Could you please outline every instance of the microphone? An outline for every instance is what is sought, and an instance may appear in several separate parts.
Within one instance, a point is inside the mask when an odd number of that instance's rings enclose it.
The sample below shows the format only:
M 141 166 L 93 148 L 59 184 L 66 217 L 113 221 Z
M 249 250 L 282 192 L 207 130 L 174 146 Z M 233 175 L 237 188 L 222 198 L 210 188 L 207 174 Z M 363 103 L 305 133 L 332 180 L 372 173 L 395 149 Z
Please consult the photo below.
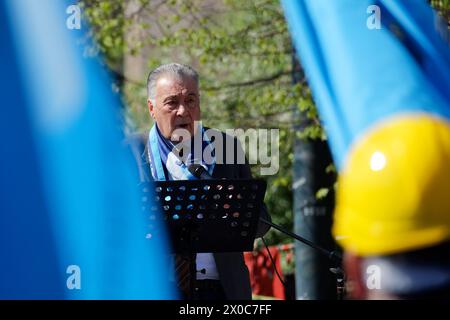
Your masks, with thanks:
M 190 164 L 187 168 L 190 173 L 197 178 L 201 180 L 212 180 L 214 179 L 209 173 L 202 165 L 193 163 L 194 164 Z
M 206 274 L 206 269 L 204 268 L 201 269 L 196 271 L 197 273 Z

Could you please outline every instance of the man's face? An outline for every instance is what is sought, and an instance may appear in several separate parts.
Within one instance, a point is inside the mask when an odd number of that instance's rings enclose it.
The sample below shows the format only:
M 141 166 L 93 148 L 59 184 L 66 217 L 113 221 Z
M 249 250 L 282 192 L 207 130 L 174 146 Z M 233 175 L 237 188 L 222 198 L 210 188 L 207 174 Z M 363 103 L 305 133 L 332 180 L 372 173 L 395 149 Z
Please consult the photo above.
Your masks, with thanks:
M 156 122 L 161 133 L 164 137 L 173 141 L 178 142 L 181 138 L 172 132 L 177 129 L 183 129 L 188 130 L 192 137 L 195 133 L 194 121 L 200 121 L 200 108 L 198 87 L 195 81 L 187 76 L 181 78 L 168 75 L 164 75 L 157 80 L 156 87 L 155 105 L 148 99 L 149 110 L 151 115 Z

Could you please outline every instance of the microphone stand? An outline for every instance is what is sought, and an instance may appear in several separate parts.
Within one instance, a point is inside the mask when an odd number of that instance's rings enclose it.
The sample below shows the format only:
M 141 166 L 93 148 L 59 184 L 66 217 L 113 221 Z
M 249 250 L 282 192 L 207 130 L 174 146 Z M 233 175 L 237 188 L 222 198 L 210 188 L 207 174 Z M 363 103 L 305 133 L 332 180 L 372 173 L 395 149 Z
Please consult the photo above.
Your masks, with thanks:
M 328 269 L 336 276 L 337 284 L 337 294 L 338 300 L 342 300 L 344 296 L 345 290 L 345 275 L 341 267 L 342 259 L 341 255 L 335 251 L 330 251 L 319 246 L 308 240 L 303 238 L 296 234 L 286 230 L 279 226 L 265 219 L 260 217 L 260 222 L 264 223 L 301 242 L 308 245 L 324 255 L 333 262 L 337 267 Z M 206 170 L 201 164 L 189 164 L 188 169 L 192 175 L 201 180 L 209 180 L 214 179 Z
M 336 276 L 337 292 L 337 300 L 343 300 L 345 293 L 345 274 L 341 267 L 342 257 L 339 252 L 335 251 L 331 251 L 324 248 L 294 233 L 284 229 L 280 226 L 273 223 L 265 219 L 260 217 L 259 220 L 263 223 L 270 226 L 283 233 L 311 247 L 315 249 L 319 252 L 327 257 L 332 263 L 336 265 L 336 267 L 328 269 Z

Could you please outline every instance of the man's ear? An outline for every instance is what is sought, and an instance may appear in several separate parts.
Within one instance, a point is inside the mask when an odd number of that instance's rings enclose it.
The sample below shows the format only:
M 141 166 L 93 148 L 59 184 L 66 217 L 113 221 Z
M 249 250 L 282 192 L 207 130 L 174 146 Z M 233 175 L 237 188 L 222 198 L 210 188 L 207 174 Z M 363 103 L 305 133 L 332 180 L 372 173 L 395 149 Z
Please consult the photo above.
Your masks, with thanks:
M 149 112 L 152 118 L 155 119 L 154 112 L 154 106 L 150 99 L 148 99 L 147 102 Z

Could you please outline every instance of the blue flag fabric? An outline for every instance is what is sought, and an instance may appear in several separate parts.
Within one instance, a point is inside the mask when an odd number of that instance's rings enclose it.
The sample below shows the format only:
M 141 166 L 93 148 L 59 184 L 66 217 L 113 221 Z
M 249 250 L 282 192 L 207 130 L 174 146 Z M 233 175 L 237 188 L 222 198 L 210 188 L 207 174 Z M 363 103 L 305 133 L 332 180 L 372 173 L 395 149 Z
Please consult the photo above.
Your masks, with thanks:
M 447 198 L 450 187 L 450 50 L 448 44 L 448 30 L 437 23 L 436 16 L 425 0 L 335 0 L 304 0 L 300 1 L 282 0 L 283 6 L 295 46 L 313 93 L 320 116 L 323 121 L 335 162 L 339 171 L 339 178 L 333 222 L 333 232 L 344 250 L 362 256 L 375 256 L 396 254 L 432 246 L 450 239 L 450 203 Z
M 450 49 L 435 29 L 436 18 L 432 10 L 424 0 L 340 0 L 336 1 L 320 0 L 281 0 L 295 47 L 307 74 L 307 79 L 312 88 L 320 115 L 324 123 L 335 162 L 340 170 L 352 143 L 375 124 L 392 116 L 403 113 L 424 112 L 450 120 L 450 92 L 448 88 L 450 81 Z M 380 29 L 370 29 L 371 20 L 375 19 L 374 4 L 380 9 Z
M 151 237 L 148 228 L 148 217 L 141 211 L 137 172 L 130 152 L 121 145 L 123 138 L 120 116 L 120 100 L 113 95 L 109 78 L 96 59 L 85 57 L 86 47 L 79 43 L 80 36 L 86 34 L 86 24 L 79 30 L 69 30 L 66 25 L 68 3 L 60 1 L 8 0 L 0 3 L 1 46 L 2 74 L 0 87 L 3 101 L 0 111 L 0 299 L 169 299 L 175 297 L 175 292 L 168 282 L 170 271 L 165 238 Z

